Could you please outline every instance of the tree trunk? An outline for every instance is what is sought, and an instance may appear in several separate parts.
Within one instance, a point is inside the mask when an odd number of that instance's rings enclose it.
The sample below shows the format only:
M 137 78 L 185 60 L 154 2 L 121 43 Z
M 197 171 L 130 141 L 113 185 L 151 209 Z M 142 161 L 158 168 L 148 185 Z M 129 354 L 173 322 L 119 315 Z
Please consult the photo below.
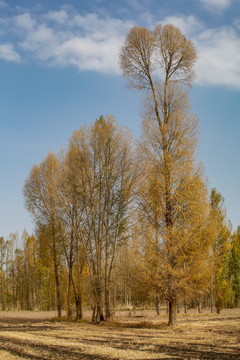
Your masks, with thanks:
M 82 307 L 82 287 L 81 280 L 83 268 L 83 265 L 82 263 L 80 267 L 79 261 L 78 262 L 77 267 L 78 265 L 78 270 L 77 287 L 73 277 L 73 272 L 71 268 L 71 280 L 72 286 L 74 293 L 76 309 L 76 320 L 81 319 L 82 319 L 83 314 Z M 78 259 L 79 260 L 79 256 Z
M 116 296 L 117 298 L 116 293 L 117 293 L 116 286 L 116 280 L 115 278 L 114 284 L 114 288 L 113 301 L 114 311 L 116 309 L 117 301 Z
M 98 278 L 98 283 L 96 287 L 96 291 L 95 296 L 96 296 L 95 300 L 96 304 L 96 310 L 94 322 L 100 323 L 100 322 L 104 321 L 103 306 L 102 292 L 101 285 L 99 280 Z
M 170 302 L 166 301 L 166 314 L 169 314 L 169 303 Z
M 58 268 L 57 253 L 56 247 L 55 230 L 54 226 L 52 223 L 52 232 L 53 250 L 53 258 L 54 262 L 55 278 L 56 292 L 57 304 L 57 308 L 58 316 L 60 319 L 62 315 L 61 302 L 60 287 L 59 278 Z
M 96 310 L 96 306 L 94 306 L 92 310 L 93 310 L 92 317 L 92 322 L 94 323 L 95 322 Z
M 82 319 L 82 301 L 81 296 L 80 294 L 76 300 L 76 320 Z
M 169 320 L 168 324 L 169 326 L 173 326 L 177 324 L 176 316 L 177 314 L 177 299 L 175 298 L 171 298 L 173 299 L 169 300 Z
M 107 283 L 105 290 L 105 320 L 107 321 L 109 320 L 111 315 L 110 308 L 110 292 L 108 284 Z
M 201 298 L 198 302 L 198 311 L 200 315 L 202 312 L 202 301 Z
M 71 288 L 72 282 L 71 267 L 71 263 L 69 267 L 68 282 L 68 289 L 67 304 L 68 306 L 67 315 L 69 319 L 72 315 L 71 298 Z
M 74 239 L 73 230 L 71 230 L 70 251 L 69 258 L 69 266 L 68 283 L 68 297 L 67 301 L 68 307 L 68 317 L 70 318 L 72 315 L 71 298 L 71 288 L 73 281 L 72 273 L 73 265 L 73 241 Z M 73 227 L 73 221 L 74 221 L 72 217 L 72 229 Z
M 160 301 L 159 296 L 157 296 L 155 301 L 156 305 L 156 309 L 157 315 L 160 315 Z
M 184 313 L 187 314 L 187 304 L 185 300 L 184 301 Z
M 100 322 L 104 321 L 104 316 L 102 306 L 99 302 L 96 307 L 95 321 L 96 323 L 100 323 Z
M 234 304 L 235 308 L 239 308 L 240 306 L 240 300 L 236 294 L 234 301 Z
M 61 318 L 62 314 L 61 304 L 60 297 L 60 289 L 59 278 L 58 273 L 55 269 L 55 275 L 56 287 L 57 303 L 57 307 L 58 317 Z
M 69 319 L 72 315 L 72 311 L 71 296 L 72 281 L 72 277 L 70 271 L 71 271 L 69 267 L 68 282 L 68 295 L 67 300 L 68 308 L 67 315 Z
M 216 301 L 216 306 L 215 304 L 216 308 L 217 314 L 220 314 L 220 312 L 222 309 L 222 308 L 219 301 Z
M 5 299 L 4 288 L 4 284 L 3 273 L 2 271 L 1 278 L 1 310 L 5 310 Z
M 213 312 L 213 297 L 211 293 L 210 301 L 210 305 L 211 315 Z

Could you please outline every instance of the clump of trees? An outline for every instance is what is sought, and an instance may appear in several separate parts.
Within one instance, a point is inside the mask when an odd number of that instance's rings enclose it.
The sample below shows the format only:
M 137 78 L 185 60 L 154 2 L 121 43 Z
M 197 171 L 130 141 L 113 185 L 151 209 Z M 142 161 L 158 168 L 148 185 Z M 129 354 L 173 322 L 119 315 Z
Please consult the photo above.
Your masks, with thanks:
M 44 226 L 49 236 L 49 244 L 54 266 L 56 292 L 57 298 L 58 316 L 61 316 L 62 302 L 60 286 L 60 275 L 61 265 L 64 261 L 68 274 L 68 286 L 67 291 L 68 315 L 71 316 L 71 292 L 73 288 L 76 305 L 77 317 L 81 317 L 82 311 L 82 289 L 83 273 L 86 268 L 91 286 L 94 313 L 93 320 L 97 321 L 108 320 L 111 314 L 110 305 L 110 294 L 114 261 L 118 247 L 124 242 L 133 210 L 132 206 L 135 182 L 137 174 L 137 165 L 131 145 L 131 136 L 127 130 L 118 128 L 113 117 L 109 116 L 105 119 L 101 116 L 91 127 L 84 126 L 73 133 L 67 152 L 58 157 L 51 153 L 45 158 L 39 166 L 34 166 L 24 186 L 24 195 L 27 208 L 33 215 L 36 223 L 40 226 Z M 105 308 L 105 316 L 103 312 L 103 303 Z
M 33 167 L 24 185 L 25 206 L 32 215 L 36 225 L 35 236 L 24 235 L 23 248 L 14 250 L 13 241 L 0 240 L 1 308 L 42 309 L 57 309 L 60 318 L 64 307 L 71 318 L 74 307 L 77 319 L 82 318 L 84 305 L 93 308 L 92 320 L 96 322 L 108 320 L 116 307 L 120 304 L 125 306 L 155 304 L 158 315 L 162 301 L 168 304 L 169 325 L 175 325 L 177 310 L 182 303 L 186 312 L 188 306 L 208 306 L 213 310 L 214 305 L 219 313 L 224 306 L 239 305 L 240 291 L 240 231 L 232 233 L 227 223 L 222 196 L 214 188 L 209 196 L 202 169 L 196 158 L 196 147 L 198 140 L 198 120 L 190 113 L 189 96 L 189 87 L 194 76 L 193 67 L 196 60 L 196 54 L 193 44 L 173 25 L 157 25 L 153 31 L 135 26 L 129 32 L 120 53 L 120 65 L 129 86 L 144 91 L 142 136 L 137 145 L 129 130 L 119 127 L 112 116 L 101 117 L 90 126 L 83 126 L 73 133 L 66 150 L 57 155 L 50 153 L 40 164 Z

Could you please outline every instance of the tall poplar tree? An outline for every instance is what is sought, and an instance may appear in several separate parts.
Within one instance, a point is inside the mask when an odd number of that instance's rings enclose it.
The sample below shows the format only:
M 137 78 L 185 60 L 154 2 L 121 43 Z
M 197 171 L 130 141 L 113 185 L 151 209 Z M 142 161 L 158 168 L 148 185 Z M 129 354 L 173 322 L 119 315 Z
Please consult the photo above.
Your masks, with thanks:
M 235 307 L 239 307 L 240 303 L 240 226 L 238 226 L 237 231 L 233 233 L 232 238 L 231 247 L 230 264 L 230 268 L 232 279 L 232 286 L 234 297 L 234 305 Z
M 171 25 L 164 25 L 158 24 L 152 32 L 144 27 L 135 26 L 129 32 L 120 53 L 120 65 L 129 87 L 145 91 L 145 119 L 143 127 L 143 161 L 145 172 L 139 196 L 141 208 L 146 220 L 155 228 L 155 244 L 153 241 L 153 250 L 158 257 L 159 283 L 165 298 L 169 301 L 169 325 L 174 325 L 176 321 L 176 306 L 182 290 L 189 282 L 197 270 L 197 263 L 204 260 L 204 252 L 199 252 L 200 245 L 202 250 L 207 251 L 208 246 L 203 234 L 207 219 L 209 209 L 207 191 L 202 179 L 201 171 L 195 160 L 195 152 L 197 141 L 197 120 L 189 113 L 188 88 L 194 76 L 193 67 L 196 60 L 196 53 L 192 42 L 185 37 L 178 28 Z
M 229 224 L 227 224 L 226 213 L 224 205 L 224 199 L 222 195 L 213 188 L 210 195 L 211 203 L 211 215 L 215 229 L 214 239 L 210 254 L 212 271 L 211 282 L 210 286 L 211 304 L 211 311 L 212 313 L 214 304 L 218 313 L 220 313 L 221 309 L 225 306 L 231 302 L 232 296 L 232 291 L 231 280 L 229 275 L 230 251 L 230 244 L 231 232 L 229 228 Z
M 91 127 L 81 127 L 78 131 L 74 132 L 70 142 L 69 150 L 73 156 L 72 161 L 77 170 L 76 189 L 80 207 L 79 228 L 78 236 L 85 248 L 96 308 L 95 316 L 93 316 L 94 321 L 109 320 L 111 313 L 111 303 L 110 298 L 112 283 L 112 274 L 117 250 L 125 237 L 131 210 L 131 205 L 133 198 L 133 190 L 136 174 L 136 164 L 131 146 L 132 138 L 127 129 L 120 129 L 112 116 L 105 117 L 101 116 Z
M 58 231 L 59 227 L 57 209 L 57 192 L 59 168 L 59 163 L 57 158 L 54 153 L 49 153 L 39 166 L 35 165 L 32 169 L 28 177 L 25 182 L 23 192 L 24 192 L 25 204 L 27 209 L 33 216 L 36 223 L 45 225 L 49 232 L 49 237 L 50 241 L 49 244 L 53 258 L 55 277 L 56 292 L 58 317 L 61 317 L 62 307 L 62 302 L 60 290 L 60 264 L 58 240 Z
M 83 271 L 86 264 L 86 254 L 82 240 L 81 233 L 82 217 L 84 213 L 83 204 L 78 187 L 78 177 L 81 170 L 76 163 L 76 158 L 78 153 L 76 148 L 70 146 L 68 150 L 64 155 L 60 164 L 60 172 L 58 192 L 56 195 L 58 198 L 58 209 L 59 217 L 64 225 L 65 234 L 62 238 L 61 244 L 65 255 L 68 271 L 68 288 L 67 293 L 68 317 L 72 316 L 72 307 L 71 305 L 72 291 L 73 289 L 76 307 L 76 318 L 78 319 L 82 318 L 82 309 Z

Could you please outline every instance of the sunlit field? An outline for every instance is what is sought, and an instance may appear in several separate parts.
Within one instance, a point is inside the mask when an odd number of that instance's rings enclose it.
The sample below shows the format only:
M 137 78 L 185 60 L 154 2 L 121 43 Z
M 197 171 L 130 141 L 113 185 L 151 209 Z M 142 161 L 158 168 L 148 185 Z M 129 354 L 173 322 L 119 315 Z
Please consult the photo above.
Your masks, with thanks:
M 240 309 L 223 310 L 220 315 L 212 314 L 205 310 L 202 315 L 191 309 L 187 315 L 182 313 L 178 314 L 178 325 L 174 327 L 167 327 L 167 315 L 163 313 L 157 317 L 154 311 L 125 311 L 117 312 L 112 322 L 107 324 L 93 325 L 86 320 L 82 322 L 69 322 L 52 320 L 57 313 L 51 312 L 0 312 L 0 359 L 6 360 L 29 359 L 129 359 L 222 359 L 230 360 L 240 358 Z

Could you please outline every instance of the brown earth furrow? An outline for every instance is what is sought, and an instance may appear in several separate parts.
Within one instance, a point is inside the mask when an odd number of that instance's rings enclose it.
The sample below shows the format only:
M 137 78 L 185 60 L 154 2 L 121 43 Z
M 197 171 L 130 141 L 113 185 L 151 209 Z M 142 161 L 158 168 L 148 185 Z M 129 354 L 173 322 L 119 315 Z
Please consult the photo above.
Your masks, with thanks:
M 94 354 L 95 355 L 87 354 L 82 351 L 58 345 L 57 346 L 37 343 L 32 341 L 22 341 L 17 339 L 1 337 L 0 335 L 1 343 L 1 349 L 7 350 L 22 356 L 29 357 L 29 359 L 80 359 L 105 359 L 105 357 Z M 234 350 L 230 347 L 220 348 L 216 351 L 213 350 L 214 345 L 207 345 L 198 343 L 194 344 L 191 344 L 184 346 L 180 344 L 170 345 L 156 345 L 149 350 L 144 348 L 144 351 L 148 352 L 150 351 L 156 354 L 165 354 L 176 359 L 191 359 L 196 358 L 210 360 L 215 360 L 219 359 L 226 360 L 240 360 L 240 351 L 226 352 L 226 350 Z M 105 346 L 118 349 L 135 350 L 141 351 L 143 344 L 134 341 L 130 342 L 120 338 L 120 339 L 111 338 L 109 341 L 99 339 L 95 340 L 79 339 L 79 344 L 82 343 L 89 345 L 91 347 L 92 344 L 100 344 Z M 23 349 L 27 346 L 33 351 L 37 352 L 36 354 L 30 354 Z M 65 338 L 56 336 L 56 339 Z M 40 358 L 37 353 L 41 353 Z M 67 340 L 73 340 L 72 339 L 65 339 Z M 2 346 L 4 342 L 5 346 Z
M 36 360 L 93 360 L 97 359 L 124 360 L 170 359 L 177 360 L 240 360 L 240 349 L 239 345 L 240 335 L 239 309 L 224 311 L 222 316 L 215 314 L 206 317 L 202 315 L 193 314 L 193 316 L 179 315 L 179 325 L 173 328 L 167 327 L 160 317 L 158 321 L 133 323 L 122 322 L 103 323 L 96 325 L 85 322 L 69 322 L 65 321 L 53 322 L 46 320 L 45 314 L 26 313 L 6 314 L 0 312 L 0 359 L 3 353 L 7 360 L 25 359 Z M 38 323 L 33 317 L 38 316 Z M 26 321 L 28 316 L 32 321 Z M 44 315 L 45 319 L 40 319 Z
M 88 354 L 78 349 L 72 349 L 69 347 L 49 345 L 45 344 L 41 344 L 34 342 L 26 340 L 27 341 L 22 341 L 14 338 L 2 337 L 0 335 L 0 343 L 1 341 L 0 349 L 5 350 L 11 353 L 19 356 L 23 356 L 30 359 L 35 360 L 68 360 L 66 359 L 73 360 L 105 360 L 106 358 L 102 356 L 96 354 L 92 355 L 93 354 Z M 30 351 L 34 352 L 31 355 Z M 108 357 L 107 359 L 112 359 Z

